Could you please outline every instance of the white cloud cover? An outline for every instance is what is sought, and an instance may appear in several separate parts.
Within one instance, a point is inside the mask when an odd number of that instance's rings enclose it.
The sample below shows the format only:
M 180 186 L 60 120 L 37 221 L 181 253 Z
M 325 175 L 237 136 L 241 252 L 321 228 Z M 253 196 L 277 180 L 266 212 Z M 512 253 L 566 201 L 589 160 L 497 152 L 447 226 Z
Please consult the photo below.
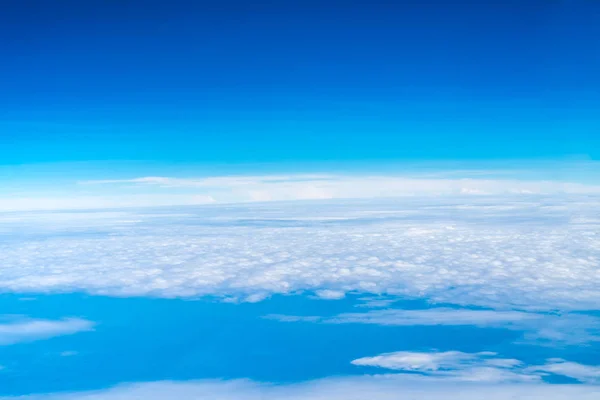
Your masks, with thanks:
M 302 174 L 217 176 L 197 178 L 187 178 L 163 176 L 147 176 L 125 179 L 84 180 L 62 187 L 42 190 L 33 188 L 27 194 L 20 191 L 0 198 L 0 211 L 78 209 L 207 204 L 214 203 L 233 203 L 335 199 L 365 199 L 416 196 L 454 196 L 555 194 L 600 194 L 600 184 L 550 180 L 525 180 L 517 178 L 518 172 L 448 170 L 436 173 L 374 174 Z
M 259 301 L 272 294 L 313 291 L 330 298 L 351 292 L 371 293 L 424 298 L 432 301 L 497 308 L 546 309 L 597 309 L 600 302 L 600 221 L 596 214 L 600 203 L 597 197 L 503 197 L 463 199 L 412 199 L 380 201 L 344 201 L 309 203 L 277 203 L 249 206 L 215 206 L 93 213 L 29 213 L 0 215 L 5 236 L 0 245 L 0 290 L 17 292 L 55 292 L 83 290 L 91 293 L 124 296 L 190 297 L 204 295 L 224 296 L 230 299 Z
M 553 194 L 560 193 L 567 194 L 600 193 L 600 186 L 587 184 L 545 180 L 492 179 L 478 178 L 448 178 L 416 177 L 392 175 L 362 175 L 297 174 L 291 175 L 239 176 L 222 176 L 202 178 L 146 177 L 132 179 L 83 181 L 80 185 L 106 185 L 117 186 L 158 187 L 171 190 L 181 188 L 201 190 L 203 194 L 218 202 L 256 202 L 290 200 L 368 198 L 381 198 L 403 196 L 446 195 L 539 194 Z
M 373 400 L 479 400 L 483 397 L 488 400 L 573 400 L 597 400 L 600 395 L 600 386 L 588 385 L 552 385 L 536 382 L 508 383 L 473 382 L 456 381 L 437 377 L 410 376 L 402 374 L 331 378 L 294 384 L 284 384 L 278 385 L 245 380 L 223 381 L 194 381 L 182 382 L 166 381 L 125 384 L 106 390 L 76 393 L 17 397 L 21 400 L 173 400 L 309 400 L 363 400 L 367 398 Z M 1 400 L 15 400 L 9 397 Z
M 22 342 L 29 342 L 38 340 L 47 339 L 58 336 L 70 335 L 80 332 L 93 330 L 94 323 L 87 320 L 76 318 L 66 318 L 59 320 L 51 320 L 4 316 L 4 321 L 0 322 L 0 346 L 5 345 L 10 345 Z

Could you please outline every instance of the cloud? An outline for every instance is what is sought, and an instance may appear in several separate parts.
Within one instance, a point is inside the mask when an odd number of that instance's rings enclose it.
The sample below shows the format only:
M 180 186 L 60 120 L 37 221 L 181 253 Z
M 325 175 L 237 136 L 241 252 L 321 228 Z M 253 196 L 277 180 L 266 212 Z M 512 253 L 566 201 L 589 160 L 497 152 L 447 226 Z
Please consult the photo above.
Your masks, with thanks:
M 505 400 L 509 399 L 522 400 L 596 400 L 600 394 L 600 386 L 588 385 L 552 385 L 539 382 L 497 383 L 487 381 L 468 382 L 436 377 L 412 376 L 404 374 L 387 374 L 383 375 L 331 378 L 306 382 L 276 385 L 245 380 L 221 381 L 189 381 L 183 382 L 165 381 L 142 383 L 131 383 L 104 390 L 78 393 L 30 396 L 18 397 L 19 400 L 148 400 L 274 400 L 363 400 L 367 398 L 373 400 L 455 400 L 480 400 L 483 396 L 488 400 Z M 2 400 L 11 400 L 16 398 L 2 398 Z
M 45 195 L 41 196 L 13 196 L 6 198 L 0 198 L 0 212 L 38 211 L 45 210 L 77 210 L 100 209 L 123 208 L 155 207 L 175 205 L 201 205 L 214 203 L 215 199 L 209 195 L 197 194 L 124 194 L 117 195 L 111 194 L 87 195 L 75 193 L 76 194 L 55 195 L 49 196 Z
M 600 299 L 600 222 L 596 214 L 600 203 L 595 197 L 571 197 L 529 198 L 528 199 L 498 198 L 472 199 L 417 199 L 289 204 L 241 206 L 177 207 L 149 210 L 116 211 L 98 216 L 93 212 L 7 214 L 2 216 L 6 237 L 0 244 L 0 288 L 7 292 L 56 292 L 85 291 L 89 293 L 122 296 L 189 297 L 213 295 L 236 299 L 260 300 L 272 294 L 305 291 L 334 294 L 350 293 L 387 294 L 391 297 L 423 298 L 431 301 L 505 309 L 597 309 Z
M 437 352 L 418 352 L 401 351 L 390 353 L 385 353 L 377 356 L 360 358 L 352 361 L 353 365 L 376 367 L 405 372 L 413 372 L 455 380 L 477 382 L 531 382 L 541 380 L 540 374 L 535 371 L 519 368 L 523 363 L 519 360 L 513 359 L 497 358 L 495 353 L 490 352 L 466 353 L 457 351 Z
M 521 180 L 514 177 L 494 178 L 499 171 L 480 171 L 476 174 L 471 171 L 445 171 L 437 174 L 389 175 L 307 174 L 218 176 L 198 178 L 183 178 L 163 176 L 149 176 L 126 179 L 90 180 L 72 182 L 70 186 L 53 188 L 52 190 L 30 188 L 28 192 L 8 193 L 7 197 L 0 197 L 0 211 L 55 210 L 133 207 L 150 207 L 174 205 L 194 205 L 205 204 L 337 199 L 368 199 L 419 196 L 432 197 L 448 196 L 475 197 L 495 195 L 508 195 L 520 197 L 536 194 L 554 195 L 561 194 L 600 194 L 600 185 L 546 180 Z
M 58 336 L 70 335 L 80 332 L 92 330 L 94 326 L 93 322 L 77 318 L 67 318 L 59 320 L 29 319 L 23 318 L 12 319 L 6 322 L 0 323 L 0 345 L 9 345 L 22 342 L 29 342 L 38 340 L 47 339 Z
M 497 353 L 491 352 L 466 353 L 458 351 L 448 351 L 442 352 L 434 351 L 426 352 L 398 351 L 370 357 L 364 357 L 352 361 L 353 365 L 382 368 L 407 373 L 417 373 L 426 376 L 441 378 L 445 380 L 453 380 L 475 382 L 530 382 L 539 381 L 548 373 L 569 377 L 584 383 L 595 384 L 600 383 L 600 366 L 586 365 L 559 359 L 549 359 L 547 364 L 528 366 L 520 360 L 497 357 Z
M 318 290 L 314 293 L 316 294 L 318 298 L 329 300 L 336 300 L 341 299 L 345 297 L 345 293 L 342 291 L 323 289 L 325 290 Z
M 455 178 L 432 178 L 391 175 L 342 175 L 320 174 L 297 174 L 291 175 L 239 176 L 223 176 L 200 178 L 145 177 L 117 180 L 99 180 L 78 182 L 82 185 L 145 188 L 154 187 L 172 191 L 179 189 L 196 189 L 218 202 L 258 202 L 290 200 L 311 200 L 361 198 L 380 198 L 408 196 L 488 195 L 511 194 L 515 195 L 530 194 L 565 194 L 600 193 L 600 186 L 578 183 L 551 181 L 527 181 L 515 179 Z
M 600 381 L 600 366 L 585 365 L 560 359 L 551 359 L 549 363 L 541 366 L 530 367 L 530 371 L 540 371 L 549 372 L 553 374 L 565 376 L 573 378 L 581 382 L 598 384 Z
M 560 359 L 549 359 L 547 364 L 538 366 L 527 366 L 520 360 L 497 357 L 496 353 L 490 352 L 468 353 L 456 351 L 436 352 L 438 351 L 424 352 L 398 351 L 399 352 L 386 353 L 371 357 L 364 357 L 352 361 L 353 365 L 374 367 L 403 372 L 411 372 L 445 379 L 476 382 L 525 382 L 540 381 L 541 377 L 550 373 L 573 378 L 585 383 L 600 383 L 600 366 L 585 365 Z
M 439 307 L 441 308 L 418 309 L 412 310 L 396 309 L 374 310 L 362 313 L 344 313 L 328 319 L 327 321 L 331 323 L 363 323 L 385 325 L 463 325 L 488 326 L 505 326 L 513 324 L 518 325 L 546 318 L 546 315 L 516 311 L 457 309 Z
M 559 343 L 574 344 L 580 344 L 595 341 L 600 341 L 600 319 L 592 316 L 577 314 L 566 314 L 499 310 L 480 310 L 433 307 L 435 308 L 410 310 L 400 309 L 380 309 L 354 313 L 344 313 L 329 317 L 309 316 L 296 316 L 273 314 L 265 318 L 288 322 L 315 322 L 333 324 L 372 324 L 388 326 L 473 326 L 485 328 L 500 328 L 523 332 L 525 341 L 540 344 L 555 344 Z

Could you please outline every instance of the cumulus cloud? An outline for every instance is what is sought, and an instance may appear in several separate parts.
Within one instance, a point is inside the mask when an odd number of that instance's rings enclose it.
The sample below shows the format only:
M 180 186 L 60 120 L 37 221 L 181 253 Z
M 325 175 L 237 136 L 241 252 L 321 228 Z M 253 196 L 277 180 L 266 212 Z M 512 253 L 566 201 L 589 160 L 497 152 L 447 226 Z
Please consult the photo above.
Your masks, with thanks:
M 0 244 L 0 289 L 17 292 L 45 292 L 86 291 L 90 293 L 124 296 L 188 297 L 206 295 L 222 296 L 232 299 L 256 301 L 275 293 L 317 292 L 330 298 L 353 292 L 428 299 L 432 301 L 497 308 L 544 309 L 596 309 L 600 301 L 600 223 L 597 219 L 598 200 L 592 197 L 514 199 L 504 197 L 468 201 L 451 199 L 353 202 L 335 202 L 161 209 L 104 213 L 101 218 L 92 213 L 60 213 L 10 214 L 5 239 Z M 20 232 L 19 236 L 9 235 L 10 230 Z
M 0 322 L 0 345 L 9 345 L 22 342 L 29 342 L 38 340 L 47 339 L 58 336 L 69 335 L 84 331 L 89 331 L 93 329 L 95 323 L 83 319 L 75 318 L 67 318 L 59 320 L 30 319 L 4 316 L 5 322 Z

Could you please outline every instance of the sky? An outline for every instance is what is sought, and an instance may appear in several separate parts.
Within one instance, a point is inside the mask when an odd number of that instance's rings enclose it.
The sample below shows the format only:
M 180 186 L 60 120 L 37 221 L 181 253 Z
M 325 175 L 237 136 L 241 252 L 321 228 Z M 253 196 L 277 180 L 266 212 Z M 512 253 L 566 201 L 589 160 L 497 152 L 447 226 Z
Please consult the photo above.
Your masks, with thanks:
M 600 2 L 590 0 L 514 1 L 277 1 L 5 0 L 0 15 L 0 272 L 0 400 L 279 400 L 418 400 L 595 399 L 600 398 L 600 165 Z
M 72 207 L 119 207 L 131 204 L 172 205 L 281 199 L 280 195 L 256 196 L 227 186 L 228 196 L 212 189 L 195 193 L 156 192 L 148 187 L 80 186 L 80 182 L 158 177 L 187 178 L 313 174 L 418 178 L 430 174 L 461 179 L 492 178 L 564 181 L 591 184 L 598 182 L 600 82 L 598 3 L 593 1 L 411 2 L 310 2 L 278 1 L 268 3 L 181 1 L 26 1 L 7 1 L 0 22 L 3 43 L 0 73 L 5 77 L 0 104 L 0 209 L 11 210 Z M 314 188 L 284 199 L 338 197 Z
M 276 1 L 268 3 L 183 1 L 8 1 L 4 4 L 0 29 L 3 40 L 0 72 L 5 78 L 0 103 L 1 164 L 5 165 L 89 161 L 140 161 L 170 163 L 237 164 L 343 161 L 558 159 L 572 156 L 598 159 L 599 43 L 599 7 L 596 1 L 511 1 L 317 2 Z

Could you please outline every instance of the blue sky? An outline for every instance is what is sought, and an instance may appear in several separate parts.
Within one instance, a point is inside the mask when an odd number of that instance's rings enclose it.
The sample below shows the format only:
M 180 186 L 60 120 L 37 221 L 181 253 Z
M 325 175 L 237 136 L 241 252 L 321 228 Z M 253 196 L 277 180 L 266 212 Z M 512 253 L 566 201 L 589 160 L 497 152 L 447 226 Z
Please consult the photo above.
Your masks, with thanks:
M 600 3 L 596 1 L 275 1 L 268 4 L 244 1 L 6 0 L 0 15 L 1 58 L 0 123 L 0 400 L 365 400 L 419 400 L 600 399 L 600 218 L 600 56 Z
M 47 163 L 71 161 L 140 160 L 169 163 L 242 163 L 383 160 L 417 160 L 554 159 L 572 155 L 598 158 L 598 73 L 598 3 L 588 1 L 451 2 L 447 1 L 382 3 L 364 2 L 276 2 L 268 7 L 227 0 L 216 5 L 187 1 L 74 2 L 8 1 L 0 25 L 5 42 L 0 72 L 5 78 L 0 105 L 1 164 Z

